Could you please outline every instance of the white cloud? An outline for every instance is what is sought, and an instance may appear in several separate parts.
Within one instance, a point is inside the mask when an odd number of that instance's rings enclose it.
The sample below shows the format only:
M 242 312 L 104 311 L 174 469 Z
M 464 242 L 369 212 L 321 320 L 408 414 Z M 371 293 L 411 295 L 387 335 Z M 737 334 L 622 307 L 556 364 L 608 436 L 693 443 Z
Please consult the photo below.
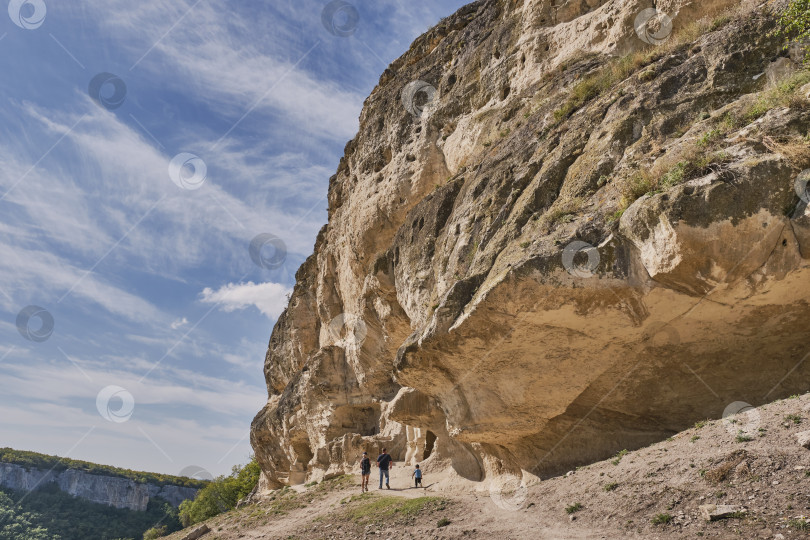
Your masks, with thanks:
M 172 322 L 170 326 L 172 330 L 175 330 L 179 328 L 188 324 L 189 322 L 187 318 L 186 317 L 182 317 L 182 318 L 176 320 Z
M 269 282 L 256 284 L 252 282 L 238 284 L 230 283 L 215 291 L 210 288 L 205 288 L 201 294 L 202 303 L 217 304 L 226 312 L 230 312 L 253 306 L 257 308 L 270 319 L 276 319 L 287 305 L 287 296 L 293 290 L 281 284 Z

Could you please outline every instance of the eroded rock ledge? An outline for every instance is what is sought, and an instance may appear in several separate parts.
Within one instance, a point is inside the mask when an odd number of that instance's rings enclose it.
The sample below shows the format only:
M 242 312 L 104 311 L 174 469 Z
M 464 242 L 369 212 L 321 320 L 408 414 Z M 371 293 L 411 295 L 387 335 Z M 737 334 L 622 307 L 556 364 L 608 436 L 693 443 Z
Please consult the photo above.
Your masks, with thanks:
M 364 448 L 374 455 L 384 445 L 398 458 L 479 482 L 505 472 L 543 477 L 669 436 L 702 418 L 719 417 L 732 401 L 757 405 L 807 388 L 808 350 L 810 215 L 793 186 L 805 166 L 810 106 L 800 98 L 755 115 L 750 112 L 762 101 L 773 62 L 795 67 L 773 35 L 775 15 L 757 3 L 669 1 L 656 4 L 674 20 L 674 36 L 657 48 L 645 44 L 634 31 L 635 17 L 650 4 L 642 1 L 481 0 L 464 8 L 415 41 L 410 50 L 388 68 L 364 106 L 359 135 L 350 143 L 329 188 L 329 221 L 317 238 L 314 253 L 300 269 L 290 304 L 273 331 L 264 366 L 270 400 L 254 420 L 250 437 L 268 488 L 349 472 Z M 694 156 L 711 157 L 704 168 L 627 200 L 646 173 Z M 607 87 L 590 92 L 580 84 L 612 60 L 647 47 L 649 54 L 627 58 L 633 65 Z M 418 79 L 437 88 L 436 98 L 418 118 L 401 103 L 403 89 Z M 708 24 L 694 26 L 706 14 Z

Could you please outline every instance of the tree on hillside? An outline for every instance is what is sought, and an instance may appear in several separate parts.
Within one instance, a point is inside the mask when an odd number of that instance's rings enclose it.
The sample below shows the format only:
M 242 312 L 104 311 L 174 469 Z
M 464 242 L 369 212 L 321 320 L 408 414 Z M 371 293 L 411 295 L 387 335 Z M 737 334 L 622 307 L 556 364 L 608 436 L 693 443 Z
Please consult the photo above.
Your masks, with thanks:
M 48 529 L 33 525 L 32 521 L 36 521 L 36 516 L 23 512 L 16 508 L 14 503 L 10 497 L 4 493 L 0 491 L 0 537 L 4 540 L 60 540 L 60 536 L 49 533 Z
M 243 467 L 234 465 L 231 475 L 219 477 L 198 492 L 194 500 L 185 500 L 179 507 L 180 520 L 185 527 L 205 520 L 236 507 L 237 502 L 249 494 L 258 483 L 261 468 L 253 457 L 250 462 Z
M 810 0 L 791 0 L 789 6 L 782 14 L 780 18 L 781 34 L 788 38 L 789 40 L 804 43 L 806 52 L 810 52 L 810 46 L 806 46 L 810 39 Z

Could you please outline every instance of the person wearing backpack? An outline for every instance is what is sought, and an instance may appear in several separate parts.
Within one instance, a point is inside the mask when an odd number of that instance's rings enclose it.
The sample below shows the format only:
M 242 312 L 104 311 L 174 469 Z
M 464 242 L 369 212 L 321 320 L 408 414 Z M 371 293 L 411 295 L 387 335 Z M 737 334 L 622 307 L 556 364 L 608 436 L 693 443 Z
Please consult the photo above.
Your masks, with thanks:
M 362 458 L 360 463 L 361 467 L 361 493 L 369 491 L 368 486 L 370 475 L 371 469 L 370 460 L 366 451 L 362 452 Z
M 383 448 L 382 453 L 378 456 L 377 461 L 378 467 L 380 471 L 380 476 L 379 489 L 382 489 L 383 482 L 383 478 L 385 478 L 385 484 L 387 489 L 390 489 L 389 482 L 389 468 L 393 466 L 393 461 L 391 457 L 387 452 L 387 448 Z

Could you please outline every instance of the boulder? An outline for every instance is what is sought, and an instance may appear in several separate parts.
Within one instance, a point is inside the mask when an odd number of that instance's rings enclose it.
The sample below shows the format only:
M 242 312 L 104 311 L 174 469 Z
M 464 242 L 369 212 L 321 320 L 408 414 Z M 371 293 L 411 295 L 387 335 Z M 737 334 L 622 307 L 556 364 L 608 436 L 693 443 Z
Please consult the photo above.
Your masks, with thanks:
M 703 519 L 707 521 L 715 521 L 732 517 L 738 517 L 742 514 L 747 513 L 747 511 L 744 507 L 735 505 L 721 505 L 710 504 L 706 505 L 700 505 L 699 510 Z
M 200 538 L 209 532 L 210 532 L 210 528 L 205 524 L 195 528 L 190 532 L 184 536 L 182 540 L 196 540 Z
M 803 431 L 796 435 L 799 445 L 809 450 L 810 450 L 810 431 Z

